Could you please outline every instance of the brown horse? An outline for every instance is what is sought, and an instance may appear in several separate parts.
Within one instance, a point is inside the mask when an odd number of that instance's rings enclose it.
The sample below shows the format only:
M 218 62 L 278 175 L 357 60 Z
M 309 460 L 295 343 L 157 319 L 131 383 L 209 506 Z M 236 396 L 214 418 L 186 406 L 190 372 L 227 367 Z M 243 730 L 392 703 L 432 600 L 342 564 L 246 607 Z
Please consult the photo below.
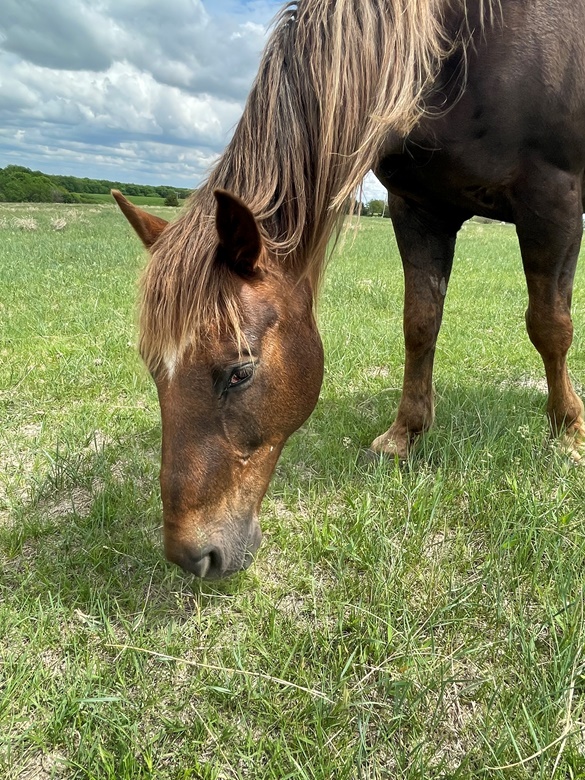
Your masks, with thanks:
M 166 557 L 200 577 L 221 577 L 248 566 L 260 542 L 259 508 L 283 445 L 314 409 L 322 382 L 323 353 L 312 311 L 328 242 L 361 178 L 372 167 L 389 191 L 391 214 L 404 268 L 406 361 L 402 396 L 394 424 L 371 444 L 373 452 L 405 458 L 415 439 L 433 423 L 432 363 L 459 228 L 474 214 L 515 222 L 528 286 L 527 330 L 543 361 L 549 388 L 548 414 L 553 431 L 568 436 L 576 450 L 585 438 L 583 407 L 569 380 L 565 357 L 572 341 L 571 300 L 573 279 L 581 238 L 585 155 L 585 0 L 300 0 L 285 7 L 268 44 L 242 118 L 222 159 L 173 225 L 137 209 L 115 192 L 118 203 L 151 253 L 142 288 L 141 352 L 159 390 L 163 434 L 161 478 Z

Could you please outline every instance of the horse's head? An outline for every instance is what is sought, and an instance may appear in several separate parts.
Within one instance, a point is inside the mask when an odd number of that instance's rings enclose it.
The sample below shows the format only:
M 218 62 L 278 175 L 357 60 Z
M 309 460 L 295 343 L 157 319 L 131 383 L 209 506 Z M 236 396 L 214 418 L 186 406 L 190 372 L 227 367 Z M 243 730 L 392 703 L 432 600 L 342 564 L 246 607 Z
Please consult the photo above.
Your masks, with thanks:
M 249 209 L 233 195 L 216 191 L 216 246 L 213 262 L 227 267 L 241 326 L 239 338 L 228 328 L 211 328 L 205 339 L 198 339 L 185 349 L 166 355 L 153 373 L 159 396 L 162 421 L 162 463 L 160 475 L 163 505 L 165 550 L 167 558 L 203 578 L 219 578 L 248 567 L 260 543 L 259 508 L 285 440 L 308 418 L 317 401 L 323 374 L 323 351 L 313 315 L 311 287 L 307 281 L 287 277 L 263 245 L 257 222 Z M 134 207 L 115 193 L 120 206 L 146 246 L 150 247 L 166 227 L 166 223 Z

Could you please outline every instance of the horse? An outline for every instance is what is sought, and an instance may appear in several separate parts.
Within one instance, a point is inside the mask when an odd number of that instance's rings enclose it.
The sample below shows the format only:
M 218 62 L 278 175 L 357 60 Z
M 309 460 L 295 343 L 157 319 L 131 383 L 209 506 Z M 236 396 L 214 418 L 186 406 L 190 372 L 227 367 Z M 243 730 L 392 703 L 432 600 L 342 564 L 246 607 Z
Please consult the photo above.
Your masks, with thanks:
M 585 122 L 585 0 L 299 0 L 284 7 L 276 21 L 240 121 L 222 157 L 175 222 L 169 223 L 135 207 L 118 192 L 113 195 L 150 254 L 140 289 L 140 352 L 157 386 L 162 422 L 161 489 L 166 557 L 200 578 L 220 578 L 248 567 L 260 544 L 259 508 L 285 441 L 310 415 L 318 399 L 323 375 L 323 349 L 313 313 L 332 235 L 337 235 L 347 204 L 370 168 L 389 192 L 389 207 L 405 276 L 404 318 L 405 360 L 402 394 L 393 424 L 370 444 L 375 457 L 406 458 L 417 440 L 434 422 L 433 361 L 459 228 L 474 215 L 515 223 L 528 290 L 527 333 L 543 361 L 548 387 L 547 414 L 553 434 L 567 438 L 576 454 L 585 440 L 583 405 L 569 378 L 566 358 L 572 339 L 571 296 L 582 231 Z

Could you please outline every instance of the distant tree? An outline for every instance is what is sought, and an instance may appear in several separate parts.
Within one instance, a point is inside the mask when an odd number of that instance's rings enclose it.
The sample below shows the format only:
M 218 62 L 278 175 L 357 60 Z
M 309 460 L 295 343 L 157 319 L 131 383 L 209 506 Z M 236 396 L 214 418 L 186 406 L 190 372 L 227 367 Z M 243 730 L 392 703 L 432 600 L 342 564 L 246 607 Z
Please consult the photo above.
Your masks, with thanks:
M 164 201 L 164 206 L 172 206 L 176 207 L 179 206 L 179 201 L 177 193 L 174 191 L 169 191 Z
M 368 202 L 366 207 L 368 211 L 368 215 L 373 216 L 386 216 L 388 213 L 388 207 L 386 202 L 382 200 L 378 199 L 373 199 Z
M 140 185 L 70 176 L 49 175 L 20 166 L 10 165 L 0 169 L 0 201 L 17 202 L 62 202 L 67 203 L 94 202 L 89 195 L 96 194 L 109 194 L 111 189 L 117 189 L 131 196 L 158 196 L 163 198 L 172 197 L 172 205 L 179 205 L 179 198 L 185 198 L 190 194 L 190 190 L 183 188 L 172 189 L 167 186 Z
M 11 202 L 52 202 L 64 200 L 68 194 L 66 190 L 56 184 L 52 178 L 41 173 L 18 166 L 8 166 L 0 171 L 0 188 L 3 200 Z

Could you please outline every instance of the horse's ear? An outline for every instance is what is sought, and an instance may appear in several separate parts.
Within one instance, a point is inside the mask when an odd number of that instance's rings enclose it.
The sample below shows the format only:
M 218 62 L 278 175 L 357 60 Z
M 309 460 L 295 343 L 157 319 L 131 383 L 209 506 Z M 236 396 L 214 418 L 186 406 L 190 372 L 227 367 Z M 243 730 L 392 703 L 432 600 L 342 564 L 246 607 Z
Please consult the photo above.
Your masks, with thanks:
M 111 193 L 126 217 L 147 249 L 151 247 L 169 223 L 167 221 L 138 208 L 124 197 L 118 190 L 112 189 Z
M 235 272 L 244 277 L 250 277 L 255 275 L 257 271 L 257 265 L 262 249 L 262 240 L 256 219 L 245 203 L 233 194 L 223 190 L 215 190 L 214 194 L 217 202 L 216 223 L 221 255 L 225 261 Z

